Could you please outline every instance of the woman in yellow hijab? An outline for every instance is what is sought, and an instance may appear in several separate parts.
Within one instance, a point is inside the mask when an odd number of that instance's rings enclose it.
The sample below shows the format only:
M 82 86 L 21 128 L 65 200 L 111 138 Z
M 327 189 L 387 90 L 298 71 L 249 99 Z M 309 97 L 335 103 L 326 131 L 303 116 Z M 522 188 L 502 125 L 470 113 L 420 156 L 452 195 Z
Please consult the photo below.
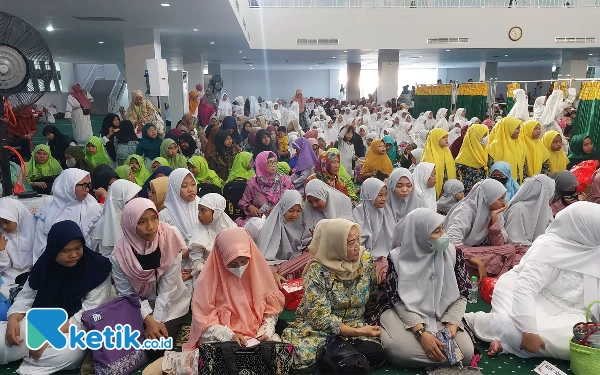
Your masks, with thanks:
M 196 117 L 197 115 L 197 111 L 199 104 L 199 95 L 198 91 L 194 90 L 189 93 L 188 97 L 189 105 L 189 114 Z
M 481 124 L 475 124 L 468 128 L 459 152 L 455 160 L 459 180 L 463 183 L 465 194 L 468 194 L 472 187 L 478 182 L 487 178 L 488 174 L 488 152 L 487 148 L 488 136 L 488 126 Z
M 489 137 L 489 144 L 488 148 L 489 158 L 488 165 L 502 161 L 507 162 L 511 167 L 512 178 L 520 184 L 521 184 L 524 178 L 524 168 L 525 154 L 523 142 L 519 138 L 521 128 L 522 120 L 512 117 L 506 117 L 499 121 L 494 127 Z
M 523 143 L 525 147 L 524 178 L 531 177 L 537 174 L 544 174 L 548 175 L 550 168 L 548 159 L 550 155 L 540 139 L 542 129 L 541 127 L 541 123 L 535 120 L 528 120 L 522 124 L 522 128 L 520 134 L 520 139 Z
M 567 170 L 567 165 L 569 164 L 569 160 L 562 148 L 563 144 L 563 139 L 561 134 L 558 131 L 552 130 L 547 132 L 543 135 L 542 142 L 549 154 L 548 162 L 549 164 L 549 174 L 553 174 L 560 171 Z
M 380 172 L 389 176 L 393 170 L 393 166 L 386 152 L 386 144 L 380 139 L 376 139 L 371 144 L 368 151 L 365 162 L 361 171 L 361 177 L 364 179 L 371 177 L 377 177 L 377 172 Z
M 456 168 L 454 159 L 449 148 L 448 133 L 445 129 L 437 128 L 430 131 L 425 146 L 421 160 L 421 162 L 429 162 L 436 165 L 436 193 L 438 198 L 440 197 L 444 182 L 450 179 L 456 179 Z

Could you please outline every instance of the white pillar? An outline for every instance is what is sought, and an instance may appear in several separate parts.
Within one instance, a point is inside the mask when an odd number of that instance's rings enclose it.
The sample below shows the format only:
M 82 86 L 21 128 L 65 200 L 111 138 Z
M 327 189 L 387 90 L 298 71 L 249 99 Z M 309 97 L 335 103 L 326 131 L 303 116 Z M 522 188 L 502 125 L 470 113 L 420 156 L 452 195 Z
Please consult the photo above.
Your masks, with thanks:
M 561 70 L 560 73 L 565 78 L 568 74 L 573 78 L 586 78 L 586 75 L 588 67 L 588 55 L 586 51 L 563 51 L 562 56 Z M 578 91 L 581 86 L 581 82 L 575 82 L 575 87 Z
M 151 29 L 129 29 L 124 31 L 124 41 L 125 63 L 126 78 L 129 92 L 139 90 L 145 93 L 146 87 L 144 74 L 146 69 L 146 59 L 161 59 L 160 31 Z
M 202 56 L 200 62 L 189 63 L 184 65 L 184 70 L 188 72 L 188 87 L 189 91 L 195 90 L 197 84 L 201 84 L 203 87 L 203 91 L 207 88 L 204 85 L 204 62 Z M 203 96 L 203 92 L 199 94 Z
M 498 63 L 496 62 L 481 62 L 480 65 L 480 75 L 479 80 L 484 82 L 489 80 L 493 78 L 498 78 Z
M 379 50 L 378 67 L 378 75 L 379 79 L 377 93 L 377 99 L 378 103 L 382 104 L 391 99 L 398 97 L 398 81 L 399 59 L 399 50 Z
M 361 67 L 361 63 L 347 63 L 347 88 L 346 101 L 356 101 L 360 99 L 360 81 Z
M 60 68 L 60 73 L 61 77 L 60 82 L 61 88 L 61 92 L 67 92 L 67 93 L 71 91 L 71 87 L 74 83 L 74 64 L 68 63 L 58 63 Z

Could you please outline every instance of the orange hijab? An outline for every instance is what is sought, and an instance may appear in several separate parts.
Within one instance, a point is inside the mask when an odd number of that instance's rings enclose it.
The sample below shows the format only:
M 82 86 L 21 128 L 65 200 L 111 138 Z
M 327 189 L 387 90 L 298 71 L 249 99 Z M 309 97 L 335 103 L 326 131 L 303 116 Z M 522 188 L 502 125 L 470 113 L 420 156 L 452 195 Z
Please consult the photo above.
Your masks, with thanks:
M 260 251 L 244 228 L 236 227 L 223 230 L 216 238 L 213 248 L 196 282 L 193 299 L 192 310 L 192 323 L 190 337 L 185 350 L 193 349 L 201 339 L 202 334 L 211 326 L 218 324 L 229 327 L 234 333 L 243 335 L 247 338 L 255 338 L 265 316 L 276 316 L 282 312 L 284 305 L 285 299 L 271 276 L 272 272 Z M 250 258 L 247 268 L 240 278 L 227 270 L 227 264 L 241 255 Z
M 366 158 L 364 165 L 361 171 L 361 174 L 366 173 L 370 173 L 376 171 L 376 170 L 389 176 L 393 170 L 393 166 L 386 152 L 382 154 L 378 154 L 378 148 L 381 142 L 384 142 L 380 139 L 375 139 L 371 144 L 368 152 Z

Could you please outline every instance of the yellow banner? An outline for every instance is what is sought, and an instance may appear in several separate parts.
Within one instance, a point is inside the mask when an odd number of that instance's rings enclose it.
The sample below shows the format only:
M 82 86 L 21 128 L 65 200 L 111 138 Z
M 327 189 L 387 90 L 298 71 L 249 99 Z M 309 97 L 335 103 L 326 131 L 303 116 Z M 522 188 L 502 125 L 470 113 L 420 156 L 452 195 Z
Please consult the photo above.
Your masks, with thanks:
M 488 83 L 460 83 L 458 90 L 458 95 L 467 96 L 486 96 L 487 98 L 488 92 Z
M 583 81 L 579 95 L 579 100 L 589 100 L 600 99 L 600 81 Z
M 521 88 L 519 83 L 513 83 L 507 85 L 507 99 L 513 97 L 513 91 Z
M 448 84 L 442 85 L 418 85 L 415 91 L 416 95 L 428 96 L 435 95 L 445 95 L 447 96 L 452 95 L 452 85 Z

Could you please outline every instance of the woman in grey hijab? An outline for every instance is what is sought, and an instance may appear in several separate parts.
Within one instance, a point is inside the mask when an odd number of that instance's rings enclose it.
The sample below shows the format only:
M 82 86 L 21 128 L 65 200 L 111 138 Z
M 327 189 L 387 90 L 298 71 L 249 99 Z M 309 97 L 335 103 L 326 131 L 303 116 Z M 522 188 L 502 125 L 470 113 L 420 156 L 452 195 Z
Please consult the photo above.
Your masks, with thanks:
M 360 197 L 361 199 L 360 203 L 353 211 L 356 221 L 361 226 L 361 245 L 365 247 L 371 254 L 375 262 L 378 285 L 384 281 L 387 270 L 387 257 L 392 249 L 392 239 L 395 222 L 393 213 L 389 205 L 386 204 L 387 198 L 387 188 L 383 182 L 376 178 L 369 178 L 362 184 Z
M 555 181 L 555 190 L 551 205 L 552 212 L 554 217 L 562 210 L 571 204 L 581 200 L 586 200 L 585 195 L 582 197 L 577 193 L 576 188 L 580 185 L 575 175 L 570 171 L 559 171 L 549 176 Z
M 397 223 L 405 217 L 410 212 L 418 207 L 417 202 L 416 193 L 413 193 L 413 178 L 412 174 L 408 169 L 402 168 L 396 168 L 391 174 L 387 180 L 386 184 L 387 190 L 387 203 L 390 207 L 394 216 L 395 223 Z
M 459 201 L 463 199 L 465 195 L 464 191 L 465 189 L 463 184 L 461 181 L 454 179 L 449 179 L 444 183 L 442 191 L 440 198 L 437 202 L 437 212 L 441 214 L 446 215 Z
M 428 208 L 417 208 L 406 216 L 395 228 L 393 242 L 394 248 L 388 257 L 389 267 L 386 284 L 389 307 L 381 316 L 381 338 L 388 360 L 396 367 L 427 367 L 438 366 L 447 361 L 444 352 L 440 347 L 441 342 L 436 338 L 436 334 L 444 334 L 454 339 L 464 355 L 463 364 L 468 366 L 474 353 L 473 343 L 469 335 L 464 329 L 462 319 L 465 312 L 470 285 L 462 252 L 451 245 L 445 233 L 443 216 Z

